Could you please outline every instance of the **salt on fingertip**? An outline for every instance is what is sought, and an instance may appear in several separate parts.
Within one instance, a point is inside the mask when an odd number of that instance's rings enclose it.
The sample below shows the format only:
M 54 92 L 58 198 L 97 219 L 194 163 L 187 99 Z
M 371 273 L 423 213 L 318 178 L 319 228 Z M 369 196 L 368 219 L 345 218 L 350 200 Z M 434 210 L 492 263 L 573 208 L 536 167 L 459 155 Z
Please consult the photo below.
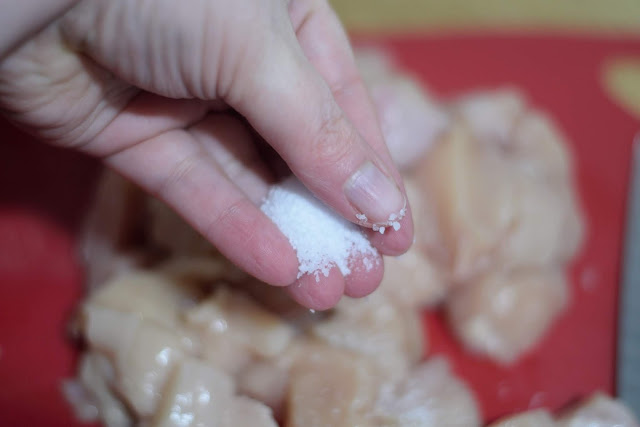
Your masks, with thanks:
M 320 275 L 328 276 L 331 269 L 337 267 L 344 277 L 351 274 L 352 267 L 349 263 L 362 258 L 362 264 L 367 272 L 380 262 L 377 250 L 373 247 L 360 227 L 346 220 L 318 199 L 295 177 L 291 176 L 280 183 L 273 186 L 259 209 L 268 216 L 288 239 L 297 254 L 299 264 L 298 279 L 307 273 L 315 276 L 316 282 L 320 282 Z M 357 214 L 356 219 L 366 222 L 368 218 L 363 214 Z

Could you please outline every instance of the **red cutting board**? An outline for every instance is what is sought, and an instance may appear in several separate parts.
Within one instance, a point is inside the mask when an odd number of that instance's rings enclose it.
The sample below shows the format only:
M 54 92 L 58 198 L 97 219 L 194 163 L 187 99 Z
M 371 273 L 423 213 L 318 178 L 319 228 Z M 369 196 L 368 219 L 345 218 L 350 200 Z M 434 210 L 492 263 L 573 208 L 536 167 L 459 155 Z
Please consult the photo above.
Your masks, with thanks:
M 619 39 L 485 36 L 479 37 L 416 37 L 387 38 L 359 37 L 358 41 L 386 46 L 403 65 L 422 79 L 437 95 L 448 96 L 472 89 L 512 84 L 522 88 L 534 105 L 553 114 L 571 141 L 576 158 L 578 184 L 589 227 L 585 248 L 572 270 L 573 303 L 536 349 L 508 370 L 463 352 L 452 339 L 437 314 L 426 316 L 431 354 L 447 354 L 457 371 L 473 388 L 487 419 L 541 405 L 556 408 L 595 389 L 614 392 L 617 293 L 631 143 L 639 124 L 607 97 L 599 81 L 605 60 L 619 55 L 640 54 L 640 41 Z M 95 162 L 77 154 L 56 150 L 37 143 L 5 124 L 0 122 L 0 338 L 0 426 L 75 426 L 71 414 L 59 392 L 61 380 L 73 374 L 75 354 L 64 338 L 65 322 L 82 293 L 82 272 L 74 251 L 74 236 L 87 205 L 98 169 Z

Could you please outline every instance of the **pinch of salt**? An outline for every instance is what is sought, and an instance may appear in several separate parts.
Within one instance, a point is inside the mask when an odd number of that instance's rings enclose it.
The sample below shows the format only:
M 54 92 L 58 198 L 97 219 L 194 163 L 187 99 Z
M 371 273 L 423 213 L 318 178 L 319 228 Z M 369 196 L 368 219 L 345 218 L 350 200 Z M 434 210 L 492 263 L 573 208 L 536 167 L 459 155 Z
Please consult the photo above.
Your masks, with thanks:
M 272 187 L 260 208 L 278 227 L 289 240 L 297 255 L 299 264 L 298 279 L 306 274 L 313 274 L 319 282 L 320 273 L 328 277 L 330 269 L 336 266 L 345 277 L 351 273 L 350 263 L 355 259 L 362 259 L 362 264 L 368 272 L 379 262 L 379 256 L 360 227 L 344 219 L 309 192 L 296 178 L 292 176 Z

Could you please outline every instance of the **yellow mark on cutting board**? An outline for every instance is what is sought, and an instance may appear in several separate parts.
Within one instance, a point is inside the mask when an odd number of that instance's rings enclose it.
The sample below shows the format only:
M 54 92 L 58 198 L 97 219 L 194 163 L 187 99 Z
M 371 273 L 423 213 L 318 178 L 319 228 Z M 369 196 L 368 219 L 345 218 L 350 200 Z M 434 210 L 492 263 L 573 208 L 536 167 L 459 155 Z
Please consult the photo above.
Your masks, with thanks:
M 602 80 L 606 93 L 610 97 L 620 106 L 636 118 L 640 118 L 640 57 L 628 57 L 609 60 L 603 68 Z

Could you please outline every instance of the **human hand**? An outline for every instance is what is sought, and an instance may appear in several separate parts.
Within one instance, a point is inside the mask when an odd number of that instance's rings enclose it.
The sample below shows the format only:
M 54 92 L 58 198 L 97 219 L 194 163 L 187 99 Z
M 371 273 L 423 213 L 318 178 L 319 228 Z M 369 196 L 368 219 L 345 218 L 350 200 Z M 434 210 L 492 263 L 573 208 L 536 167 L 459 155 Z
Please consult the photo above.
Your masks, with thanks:
M 296 281 L 298 268 L 296 254 L 285 237 L 257 208 L 274 176 L 257 149 L 256 139 L 263 139 L 281 156 L 295 175 L 318 197 L 350 221 L 358 222 L 356 215 L 364 213 L 368 219 L 366 226 L 386 222 L 390 214 L 399 212 L 407 201 L 401 179 L 391 160 L 342 27 L 325 0 L 204 0 L 178 3 L 167 0 L 83 0 L 11 51 L 0 56 L 0 107 L 11 120 L 54 145 L 78 149 L 103 159 L 105 163 L 167 202 L 237 265 L 269 284 L 288 287 L 295 298 L 307 307 L 321 309 L 333 306 L 343 294 L 359 297 L 373 291 L 382 277 L 382 264 L 367 273 L 354 273 L 345 278 L 334 268 L 328 277 L 304 276 Z M 382 254 L 399 254 L 409 247 L 413 238 L 410 209 L 399 230 L 382 235 L 369 230 L 369 238 Z

